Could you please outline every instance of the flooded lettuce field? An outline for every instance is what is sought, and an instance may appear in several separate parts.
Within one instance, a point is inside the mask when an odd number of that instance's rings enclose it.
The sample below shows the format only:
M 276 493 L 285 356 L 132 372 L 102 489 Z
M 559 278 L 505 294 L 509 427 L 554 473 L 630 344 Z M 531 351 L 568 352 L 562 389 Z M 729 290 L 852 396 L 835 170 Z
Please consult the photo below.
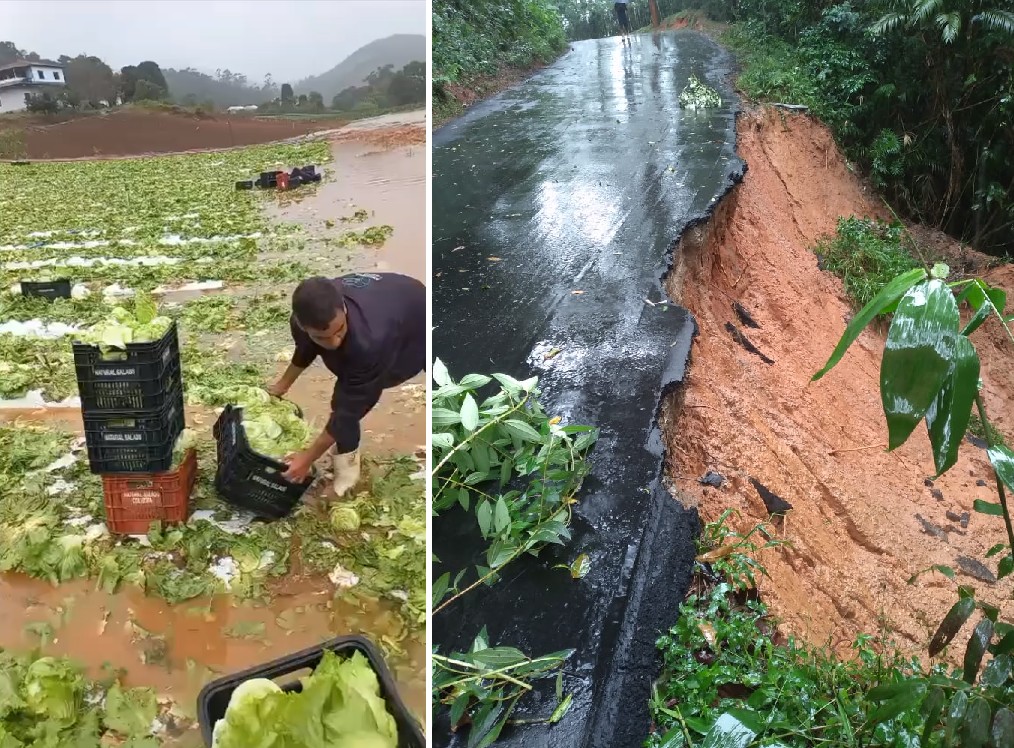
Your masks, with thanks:
M 217 456 L 211 426 L 240 388 L 265 386 L 289 360 L 288 295 L 303 276 L 383 269 L 423 276 L 425 254 L 424 149 L 391 137 L 380 147 L 345 137 L 210 153 L 98 162 L 0 164 L 0 672 L 0 686 L 32 684 L 33 702 L 19 706 L 36 716 L 31 745 L 201 746 L 195 699 L 204 683 L 345 634 L 363 633 L 383 650 L 405 700 L 420 720 L 425 712 L 425 521 L 424 500 L 425 388 L 422 378 L 389 393 L 364 423 L 364 475 L 352 498 L 331 502 L 325 469 L 298 509 L 283 521 L 263 522 L 222 502 L 213 487 Z M 148 535 L 111 535 L 106 525 L 101 478 L 89 472 L 71 344 L 76 333 L 109 316 L 117 305 L 130 308 L 137 294 L 150 295 L 179 330 L 187 426 L 196 444 L 198 471 L 191 518 L 184 526 L 152 527 Z M 266 170 L 307 165 L 326 170 L 323 182 L 286 193 L 237 190 L 234 184 Z M 314 430 L 327 418 L 333 378 L 318 364 L 289 393 Z M 73 282 L 73 298 L 52 301 L 22 297 L 19 283 L 59 279 Z M 0 744 L 25 730 L 0 716 Z

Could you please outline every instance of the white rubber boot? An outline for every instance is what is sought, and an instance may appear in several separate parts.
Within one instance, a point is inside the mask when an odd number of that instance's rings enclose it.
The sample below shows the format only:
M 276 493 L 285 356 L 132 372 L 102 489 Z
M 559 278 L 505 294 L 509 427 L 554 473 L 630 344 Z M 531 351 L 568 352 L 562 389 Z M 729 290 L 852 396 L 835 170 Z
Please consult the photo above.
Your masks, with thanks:
M 347 493 L 358 483 L 361 471 L 360 456 L 359 450 L 353 452 L 333 455 L 334 485 L 334 492 L 336 496 L 341 497 Z

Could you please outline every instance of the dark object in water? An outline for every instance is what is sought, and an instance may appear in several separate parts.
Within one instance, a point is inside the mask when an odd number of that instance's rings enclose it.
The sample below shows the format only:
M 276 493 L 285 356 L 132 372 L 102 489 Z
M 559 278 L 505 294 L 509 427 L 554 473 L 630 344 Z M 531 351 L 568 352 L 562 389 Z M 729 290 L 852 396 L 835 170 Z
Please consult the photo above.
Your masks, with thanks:
M 724 477 L 719 473 L 709 470 L 702 477 L 698 479 L 700 484 L 710 486 L 716 488 L 721 488 L 724 483 Z
M 750 482 L 758 492 L 769 514 L 783 514 L 787 511 L 793 508 L 791 504 L 767 488 L 756 479 L 751 477 Z
M 760 357 L 766 363 L 770 365 L 776 363 L 756 348 L 736 326 L 730 322 L 726 322 L 725 327 L 735 341 L 748 351 Z
M 743 325 L 755 329 L 760 329 L 760 326 L 745 307 L 739 301 L 733 301 L 733 308 L 738 317 Z

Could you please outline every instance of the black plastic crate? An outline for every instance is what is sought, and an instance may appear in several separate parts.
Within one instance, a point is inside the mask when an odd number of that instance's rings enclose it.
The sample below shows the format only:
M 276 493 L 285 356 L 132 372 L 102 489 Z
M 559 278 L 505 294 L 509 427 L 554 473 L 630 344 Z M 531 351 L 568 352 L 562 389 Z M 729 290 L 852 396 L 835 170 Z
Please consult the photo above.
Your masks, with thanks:
M 325 649 L 347 657 L 358 651 L 368 659 L 380 682 L 380 691 L 389 711 L 396 723 L 398 731 L 398 748 L 425 748 L 426 744 L 422 729 L 399 696 L 393 677 L 376 646 L 363 636 L 344 636 L 248 670 L 216 680 L 206 685 L 199 694 L 197 707 L 202 736 L 206 745 L 211 746 L 215 724 L 225 716 L 232 694 L 239 685 L 255 678 L 264 678 L 274 680 L 290 676 L 303 670 L 313 670 L 321 662 Z M 279 684 L 286 692 L 296 692 L 302 690 L 299 681 Z
M 72 289 L 70 280 L 64 279 L 58 280 L 33 282 L 31 281 L 20 281 L 21 292 L 24 297 L 34 297 L 43 298 L 51 300 L 58 298 L 70 298 Z
M 162 444 L 170 433 L 185 421 L 182 388 L 177 386 L 169 395 L 164 406 L 157 410 L 103 411 L 82 414 L 86 441 L 89 446 L 146 446 Z
M 291 513 L 316 477 L 312 474 L 301 483 L 292 483 L 282 477 L 288 469 L 285 464 L 256 452 L 249 446 L 242 423 L 242 408 L 226 406 L 213 428 L 213 433 L 217 443 L 218 464 L 215 481 L 215 489 L 229 504 L 251 511 L 259 517 L 270 519 L 280 519 Z
M 266 172 L 262 172 L 259 178 L 255 182 L 256 186 L 263 188 L 273 188 L 277 186 L 277 177 L 280 171 L 270 171 Z
M 98 346 L 74 342 L 73 347 L 76 373 L 83 412 L 159 409 L 165 405 L 169 396 L 181 385 L 181 364 L 177 330 L 175 321 L 163 338 L 157 342 L 129 344 L 125 351 L 114 351 L 104 357 Z
M 98 474 L 157 473 L 171 469 L 175 443 L 185 426 L 185 411 L 181 387 L 177 388 L 163 408 L 157 411 L 105 412 L 100 415 L 84 414 L 86 444 L 91 472 Z

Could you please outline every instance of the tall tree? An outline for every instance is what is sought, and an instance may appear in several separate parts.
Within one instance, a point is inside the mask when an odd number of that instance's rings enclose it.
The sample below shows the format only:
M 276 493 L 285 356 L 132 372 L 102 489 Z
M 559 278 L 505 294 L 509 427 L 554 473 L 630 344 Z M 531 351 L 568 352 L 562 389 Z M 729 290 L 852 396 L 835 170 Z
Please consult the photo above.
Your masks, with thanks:
M 4 41 L 0 43 L 0 65 L 8 64 L 16 61 L 24 57 L 22 52 L 12 41 Z
M 152 61 L 142 61 L 137 67 L 139 78 L 147 81 L 166 92 L 169 93 L 169 88 L 163 73 L 158 64 Z
M 117 97 L 117 88 L 113 71 L 105 62 L 94 56 L 80 55 L 74 58 L 69 58 L 64 62 L 66 78 L 68 87 L 82 102 L 86 102 L 93 107 L 101 107 L 101 102 L 105 102 L 109 105 L 115 104 Z
M 137 82 L 140 78 L 137 66 L 125 66 L 120 70 L 119 81 L 119 86 L 120 98 L 125 102 L 133 101 Z
M 288 83 L 284 83 L 281 87 L 280 97 L 283 104 L 291 104 L 294 100 L 294 95 L 292 86 Z

